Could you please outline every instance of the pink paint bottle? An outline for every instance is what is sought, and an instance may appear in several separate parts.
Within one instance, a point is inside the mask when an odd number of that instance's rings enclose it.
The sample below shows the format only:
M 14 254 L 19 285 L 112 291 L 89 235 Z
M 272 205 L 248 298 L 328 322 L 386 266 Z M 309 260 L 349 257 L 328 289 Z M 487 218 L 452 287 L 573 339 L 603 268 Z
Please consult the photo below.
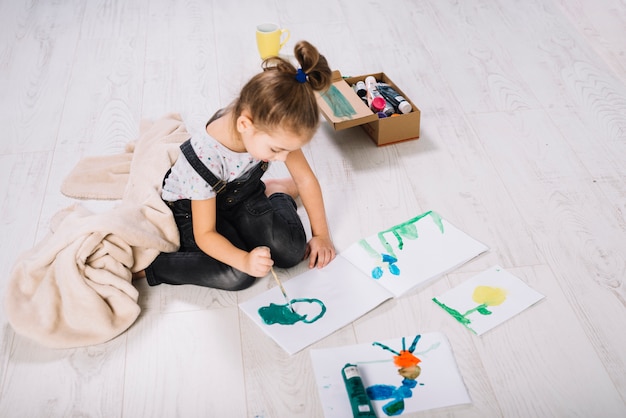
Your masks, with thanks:
M 372 76 L 365 77 L 365 83 L 367 91 L 367 96 L 368 103 L 373 112 L 377 113 L 381 111 L 388 116 L 394 113 L 394 107 L 386 101 L 377 88 L 377 83 L 376 79 Z M 382 109 L 379 107 L 382 106 Z

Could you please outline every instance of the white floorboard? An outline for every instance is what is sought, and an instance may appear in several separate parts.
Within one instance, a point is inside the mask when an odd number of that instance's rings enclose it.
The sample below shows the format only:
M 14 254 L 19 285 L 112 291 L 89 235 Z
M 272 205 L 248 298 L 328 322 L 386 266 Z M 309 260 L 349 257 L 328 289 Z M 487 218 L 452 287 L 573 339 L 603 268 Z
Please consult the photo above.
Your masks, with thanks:
M 322 184 L 330 226 L 337 250 L 343 250 L 357 240 L 430 209 L 438 211 L 451 223 L 490 246 L 490 251 L 422 289 L 387 302 L 311 347 L 331 347 L 441 330 L 449 339 L 473 404 L 403 416 L 428 417 L 626 417 L 626 95 L 626 5 L 623 0 L 500 0 L 375 2 L 324 0 L 309 2 L 278 0 L 220 2 L 216 0 L 51 1 L 0 0 L 0 153 L 0 296 L 4 296 L 11 269 L 17 258 L 45 236 L 54 213 L 75 202 L 59 193 L 62 181 L 82 156 L 116 154 L 138 135 L 140 120 L 180 111 L 192 132 L 235 96 L 243 83 L 260 69 L 254 34 L 255 25 L 272 20 L 291 30 L 291 39 L 280 53 L 290 56 L 296 40 L 309 39 L 344 76 L 385 71 L 422 110 L 421 139 L 377 148 L 360 128 L 335 133 L 325 121 L 304 151 Z M 155 288 L 136 281 L 142 313 L 128 331 L 103 345 L 65 350 L 48 350 L 14 333 L 0 309 L 0 417 L 322 417 L 308 348 L 290 357 L 239 310 L 237 304 L 275 285 L 268 277 L 242 292 L 162 285 Z M 493 264 L 501 265 L 547 297 L 542 302 L 480 337 L 470 334 L 430 300 Z M 307 269 L 304 265 L 276 272 L 286 281 Z M 104 211 L 115 202 L 78 202 Z M 276 164 L 268 176 L 283 176 L 286 169 Z

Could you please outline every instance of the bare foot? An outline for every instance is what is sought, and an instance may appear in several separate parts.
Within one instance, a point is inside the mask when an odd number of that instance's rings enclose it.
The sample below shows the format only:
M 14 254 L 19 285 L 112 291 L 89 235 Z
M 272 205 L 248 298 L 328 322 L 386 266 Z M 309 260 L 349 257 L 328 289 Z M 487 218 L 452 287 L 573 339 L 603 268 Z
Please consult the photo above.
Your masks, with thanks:
M 295 199 L 299 196 L 298 190 L 295 183 L 292 178 L 282 178 L 280 179 L 265 179 L 264 182 L 266 186 L 266 190 L 265 193 L 268 197 L 275 193 L 284 193 L 289 195 Z

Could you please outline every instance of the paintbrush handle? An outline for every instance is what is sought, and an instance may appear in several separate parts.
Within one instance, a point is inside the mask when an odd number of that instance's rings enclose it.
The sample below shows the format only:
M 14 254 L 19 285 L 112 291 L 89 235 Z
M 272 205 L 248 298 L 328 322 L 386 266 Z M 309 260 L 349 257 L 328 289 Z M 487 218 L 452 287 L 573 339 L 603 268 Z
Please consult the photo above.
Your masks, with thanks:
M 281 282 L 278 278 L 273 268 L 271 266 L 270 270 L 282 293 L 291 310 L 293 311 L 293 308 L 291 304 L 291 301 L 287 295 L 285 290 L 284 287 Z

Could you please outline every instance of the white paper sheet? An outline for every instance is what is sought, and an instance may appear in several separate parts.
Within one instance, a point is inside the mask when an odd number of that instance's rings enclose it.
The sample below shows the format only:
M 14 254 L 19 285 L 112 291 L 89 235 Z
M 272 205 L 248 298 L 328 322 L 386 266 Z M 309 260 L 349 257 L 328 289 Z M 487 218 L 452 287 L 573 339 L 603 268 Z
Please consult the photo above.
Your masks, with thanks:
M 240 304 L 240 308 L 287 352 L 293 354 L 355 320 L 393 296 L 373 281 L 363 277 L 362 273 L 343 257 L 339 256 L 323 269 L 312 269 L 283 283 L 286 293 L 292 300 L 305 299 L 319 299 L 327 309 L 324 315 L 313 323 L 296 322 L 292 325 L 266 324 L 259 313 L 259 308 L 270 306 L 269 304 L 286 305 L 282 294 L 277 286 L 247 301 Z M 296 302 L 292 304 L 297 314 L 307 316 L 308 321 L 321 313 L 321 305 L 316 302 Z
M 403 377 L 398 374 L 398 368 L 393 361 L 394 353 L 384 349 L 371 343 L 324 349 L 312 349 L 310 352 L 318 389 L 326 418 L 340 418 L 352 416 L 348 394 L 341 373 L 342 368 L 348 363 L 357 365 L 365 387 L 371 390 L 377 385 L 387 385 L 398 388 L 402 386 Z M 415 380 L 413 389 L 405 387 L 404 392 L 398 391 L 393 398 L 371 401 L 379 418 L 389 416 L 383 409 L 386 405 L 395 404 L 402 398 L 404 405 L 403 414 L 461 404 L 472 403 L 458 369 L 448 340 L 442 333 L 432 332 L 421 335 L 412 354 L 420 360 L 418 364 L 422 371 Z M 398 352 L 403 349 L 402 337 L 378 342 Z M 404 336 L 404 348 L 408 351 L 416 335 Z M 403 397 L 408 393 L 411 397 Z
M 323 269 L 311 270 L 284 283 L 288 296 L 294 300 L 295 315 L 291 315 L 286 309 L 284 298 L 277 286 L 241 304 L 241 309 L 287 352 L 292 354 L 321 339 L 355 320 L 391 297 L 398 296 L 409 290 L 433 280 L 487 250 L 486 246 L 470 237 L 431 211 L 425 213 L 354 244 Z M 268 310 L 283 317 L 293 317 L 297 322 L 285 324 L 266 322 Z M 383 277 L 376 279 L 372 278 L 372 270 L 377 268 Z M 391 255 L 397 261 L 389 262 Z
M 431 211 L 423 214 L 404 223 L 355 243 L 341 254 L 361 270 L 370 280 L 375 280 L 392 293 L 397 297 L 419 286 L 423 286 L 486 251 L 488 247 L 458 229 L 437 214 Z M 392 263 L 381 261 L 384 255 L 396 258 L 397 262 Z M 374 279 L 372 273 L 375 269 L 383 275 L 379 278 Z
M 480 335 L 511 318 L 545 297 L 531 288 L 524 282 L 501 267 L 497 265 L 469 279 L 456 287 L 433 299 L 433 301 L 445 310 L 460 323 L 476 334 Z

